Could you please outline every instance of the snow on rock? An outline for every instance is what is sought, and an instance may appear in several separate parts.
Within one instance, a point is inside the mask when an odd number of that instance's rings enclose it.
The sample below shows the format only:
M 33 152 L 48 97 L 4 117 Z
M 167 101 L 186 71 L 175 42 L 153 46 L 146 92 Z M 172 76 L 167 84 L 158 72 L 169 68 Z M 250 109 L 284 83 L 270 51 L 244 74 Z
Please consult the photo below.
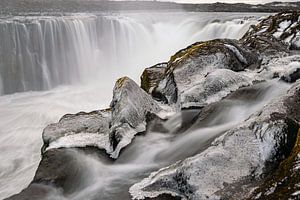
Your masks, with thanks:
M 226 69 L 218 69 L 206 75 L 206 77 L 202 78 L 202 82 L 184 91 L 181 95 L 181 104 L 183 108 L 190 107 L 202 107 L 210 103 L 212 103 L 222 99 L 224 97 L 225 97 L 230 93 L 242 87 L 252 84 L 252 80 L 248 77 L 236 72 Z
M 289 82 L 288 77 L 290 75 L 297 71 L 297 68 L 299 68 L 300 59 L 300 55 L 294 55 L 292 56 L 288 56 L 269 59 L 271 60 L 266 59 L 261 68 L 259 72 L 256 74 L 257 78 L 260 77 L 260 79 L 264 80 L 268 79 L 277 78 L 281 77 L 281 79 L 287 82 Z M 291 82 L 295 82 L 296 78 L 296 77 L 292 79 L 295 80 Z
M 82 112 L 77 114 L 68 114 L 62 117 L 58 123 L 51 124 L 46 127 L 43 132 L 44 150 L 48 150 L 50 148 L 75 147 L 96 146 L 102 149 L 109 150 L 108 135 L 110 131 L 109 129 L 109 125 L 111 118 L 111 114 L 110 110 L 102 110 L 96 111 L 90 113 L 86 113 Z
M 166 194 L 179 197 L 190 200 L 215 199 L 219 199 L 225 196 L 230 199 L 234 194 L 236 199 L 241 199 L 245 194 L 250 192 L 251 188 L 246 187 L 249 183 L 253 182 L 253 178 L 258 179 L 261 174 L 264 170 L 267 164 L 276 163 L 283 157 L 288 156 L 295 143 L 299 127 L 300 117 L 298 113 L 300 113 L 299 96 L 300 98 L 300 81 L 297 81 L 287 94 L 269 104 L 237 127 L 228 131 L 214 141 L 210 147 L 201 153 L 153 173 L 149 177 L 134 185 L 129 189 L 133 199 L 137 199 L 154 198 Z M 232 193 L 225 189 L 234 188 Z M 237 192 L 242 193 L 239 198 Z
M 292 62 L 288 65 L 288 69 L 285 72 L 281 77 L 281 80 L 291 83 L 292 83 L 299 79 L 300 77 L 300 62 Z
M 57 148 L 62 148 L 62 147 L 66 148 L 70 148 L 77 147 L 75 148 L 84 147 L 96 147 L 99 149 L 103 149 L 107 151 L 110 151 L 109 147 L 110 147 L 109 137 L 108 133 L 103 134 L 93 133 L 77 133 L 79 134 L 67 135 L 56 140 L 50 143 L 49 148 L 48 146 L 47 150 Z
M 179 108 L 183 105 L 183 107 L 187 107 L 189 103 L 197 105 L 197 103 L 192 100 L 190 103 L 188 99 L 199 100 L 202 96 L 196 97 L 197 88 L 200 89 L 205 82 L 206 76 L 216 70 L 223 69 L 227 69 L 226 74 L 230 73 L 229 71 L 236 72 L 242 71 L 248 68 L 257 68 L 260 64 L 260 60 L 257 54 L 239 45 L 239 44 L 236 40 L 220 39 L 203 42 L 198 42 L 178 52 L 173 56 L 171 58 L 166 69 L 164 78 L 159 83 L 157 87 L 152 92 L 152 96 L 162 101 L 172 104 L 180 103 Z M 193 89 L 195 92 L 192 98 L 186 97 L 185 93 L 190 93 Z M 222 81 L 225 85 L 225 80 L 223 77 Z M 217 75 L 213 73 L 210 77 Z M 231 73 L 237 75 L 234 77 L 238 77 L 237 73 Z M 223 88 L 228 87 L 223 84 Z M 216 94 L 213 90 L 211 93 Z M 209 85 L 208 81 L 205 85 Z M 208 86 L 204 86 L 208 90 Z M 235 86 L 231 85 L 232 89 Z M 188 103 L 183 101 L 188 100 Z M 236 81 L 239 82 L 240 78 Z M 229 83 L 230 79 L 226 82 Z M 202 105 L 202 102 L 198 103 Z M 244 83 L 243 85 L 248 85 Z
M 161 110 L 160 106 L 152 99 L 152 97 L 143 90 L 132 80 L 127 77 L 124 77 L 117 80 L 113 92 L 113 99 L 111 103 L 112 117 L 110 139 L 113 151 L 110 153 L 112 158 L 117 158 L 122 148 L 129 144 L 136 134 L 146 131 L 146 116 L 148 112 L 153 113 L 159 113 Z
M 253 27 L 244 35 L 240 41 L 246 46 L 257 50 L 265 55 L 277 54 L 279 52 L 287 52 L 287 53 L 291 50 L 300 50 L 297 35 L 300 31 L 300 25 L 299 21 L 300 13 L 298 12 L 292 12 L 290 13 L 281 13 L 262 19 L 260 23 Z

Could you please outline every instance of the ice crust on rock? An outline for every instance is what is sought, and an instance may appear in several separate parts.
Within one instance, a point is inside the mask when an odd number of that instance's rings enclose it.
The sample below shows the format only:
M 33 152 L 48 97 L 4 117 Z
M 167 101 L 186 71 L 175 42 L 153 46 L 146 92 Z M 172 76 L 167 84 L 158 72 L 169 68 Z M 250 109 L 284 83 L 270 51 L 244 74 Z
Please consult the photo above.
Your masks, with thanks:
M 62 117 L 62 118 L 58 123 L 50 124 L 44 129 L 43 134 L 44 147 L 48 149 L 53 148 L 72 147 L 97 146 L 107 150 L 109 149 L 109 145 L 107 144 L 109 129 L 109 125 L 111 118 L 111 114 L 109 110 L 102 110 L 100 111 L 95 111 L 90 113 L 86 113 L 82 112 L 77 114 L 68 114 Z M 100 138 L 104 140 L 100 142 Z
M 177 108 L 187 108 L 193 106 L 202 106 L 213 101 L 213 99 L 218 100 L 222 97 L 226 96 L 230 91 L 234 91 L 240 87 L 249 85 L 249 81 L 244 76 L 237 73 L 244 70 L 249 67 L 253 67 L 254 68 L 260 64 L 260 59 L 257 54 L 239 45 L 239 43 L 235 40 L 224 40 L 221 39 L 196 43 L 176 53 L 168 63 L 165 77 L 160 82 L 155 90 L 156 94 L 162 99 L 166 99 L 167 103 L 172 104 L 179 104 Z M 217 73 L 219 72 L 223 72 L 229 76 L 228 81 L 221 73 Z M 217 77 L 221 79 L 220 81 L 212 78 L 213 77 Z M 211 88 L 209 81 L 213 81 Z M 238 79 L 236 81 L 232 80 L 236 78 Z M 220 92 L 223 88 L 224 92 Z M 212 98 L 208 96 L 212 94 Z
M 300 94 L 300 81 L 297 81 L 287 94 L 275 100 L 266 106 L 260 111 L 254 114 L 247 120 L 239 125 L 239 126 L 228 131 L 214 141 L 210 147 L 201 153 L 153 173 L 149 177 L 134 185 L 129 189 L 133 199 L 138 199 L 153 198 L 163 194 L 168 194 L 190 200 L 211 199 L 219 199 L 222 195 L 222 191 L 226 185 L 236 184 L 248 177 L 258 177 L 264 170 L 266 163 L 275 162 L 277 158 L 283 156 L 282 149 L 286 148 L 286 146 L 291 145 L 297 136 L 299 126 L 299 117 L 296 110 L 286 103 L 288 101 L 293 101 L 293 107 L 299 108 L 297 96 L 295 100 L 289 100 Z M 294 123 L 289 121 L 294 119 Z
M 111 103 L 112 113 L 112 117 L 110 139 L 113 147 L 113 152 L 111 152 L 111 157 L 117 158 L 122 148 L 129 144 L 136 134 L 142 132 L 146 130 L 146 116 L 148 112 L 153 113 L 159 113 L 161 110 L 160 106 L 152 99 L 152 97 L 143 90 L 132 80 L 127 77 L 123 77 L 118 80 L 115 85 L 113 93 L 113 99 Z
M 181 104 L 183 108 L 188 107 L 202 107 L 206 105 L 217 101 L 228 95 L 230 93 L 242 87 L 252 84 L 252 80 L 248 77 L 240 73 L 235 72 L 227 69 L 218 69 L 206 75 L 206 77 L 202 78 L 202 82 L 201 82 L 194 86 L 189 89 L 185 90 L 181 95 Z

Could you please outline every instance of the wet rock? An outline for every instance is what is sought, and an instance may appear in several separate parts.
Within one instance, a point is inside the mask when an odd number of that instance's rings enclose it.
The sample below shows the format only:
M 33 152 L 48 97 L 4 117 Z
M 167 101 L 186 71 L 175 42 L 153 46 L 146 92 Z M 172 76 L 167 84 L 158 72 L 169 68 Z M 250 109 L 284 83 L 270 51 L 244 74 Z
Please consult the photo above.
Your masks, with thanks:
M 283 75 L 282 77 L 281 75 L 281 80 L 282 80 L 289 83 L 293 83 L 299 79 L 300 77 L 300 62 L 292 62 L 294 63 L 290 63 L 289 68 Z
M 188 99 L 192 99 L 197 100 L 202 98 L 194 96 L 190 98 L 186 97 L 186 93 L 190 92 L 190 90 L 195 90 L 193 91 L 201 90 L 206 78 L 211 78 L 210 73 L 216 70 L 223 69 L 228 69 L 227 74 L 230 70 L 238 72 L 244 70 L 247 68 L 257 68 L 260 64 L 260 60 L 257 54 L 243 47 L 236 40 L 218 39 L 205 42 L 198 42 L 180 51 L 173 56 L 171 58 L 168 64 L 165 77 L 160 82 L 157 87 L 153 90 L 152 95 L 156 97 L 162 101 L 170 104 L 175 103 L 180 99 L 179 104 L 186 108 L 190 102 Z M 210 92 L 214 95 L 214 90 Z M 242 79 L 238 78 L 237 82 Z M 232 79 L 228 81 L 231 82 Z M 209 86 L 205 88 L 208 89 Z
M 167 63 L 161 63 L 156 65 L 145 69 L 141 77 L 141 88 L 145 90 L 147 93 L 151 93 L 154 88 L 158 86 L 159 82 L 165 77 L 165 72 L 167 67 Z
M 248 199 L 260 199 L 264 200 L 281 199 L 299 199 L 300 195 L 299 175 L 300 173 L 300 130 L 299 128 L 297 140 L 293 149 L 290 155 L 283 161 L 279 165 L 275 172 L 268 176 L 264 180 L 251 195 Z
M 152 97 L 143 90 L 132 80 L 127 77 L 123 77 L 118 80 L 115 85 L 113 93 L 113 99 L 111 103 L 112 113 L 112 118 L 110 140 L 114 151 L 110 153 L 113 158 L 117 158 L 121 149 L 128 145 L 137 133 L 145 132 L 146 128 L 146 117 L 147 113 L 157 113 L 162 110 L 159 105 L 152 99 Z
M 257 76 L 262 78 L 260 79 L 265 80 L 279 78 L 284 81 L 289 83 L 290 82 L 295 82 L 297 79 L 297 74 L 296 72 L 298 67 L 299 69 L 300 65 L 300 55 L 294 55 L 290 56 L 278 57 L 273 58 L 271 57 L 265 58 L 260 70 L 257 72 Z M 292 75 L 292 77 L 289 76 Z
M 68 114 L 62 117 L 58 123 L 51 124 L 46 127 L 43 132 L 43 137 L 44 145 L 42 149 L 43 152 L 49 149 L 55 148 L 72 147 L 81 147 L 92 146 L 109 151 L 110 146 L 109 143 L 109 133 L 110 131 L 109 126 L 111 119 L 111 112 L 108 108 L 107 110 L 94 111 L 89 113 L 82 112 L 75 114 Z
M 197 107 L 203 107 L 208 104 L 220 100 L 225 97 L 232 92 L 242 87 L 248 86 L 248 85 L 252 84 L 252 80 L 248 77 L 233 71 L 226 69 L 219 69 L 210 73 L 204 78 L 202 82 L 201 82 L 189 89 L 184 91 L 181 95 L 181 102 L 182 108 Z
M 245 197 L 253 188 L 248 185 L 260 179 L 264 172 L 272 170 L 283 158 L 287 158 L 290 154 L 296 142 L 300 121 L 300 83 L 298 80 L 287 94 L 266 106 L 237 127 L 228 131 L 214 141 L 210 147 L 201 153 L 195 156 L 182 161 L 153 173 L 147 178 L 136 184 L 129 189 L 134 199 L 154 198 L 163 194 L 167 194 L 185 199 L 217 199 L 225 197 L 231 199 L 240 199 Z M 225 189 L 235 187 L 234 194 Z M 236 190 L 240 194 L 237 197 Z
M 83 160 L 78 156 L 82 154 L 86 156 L 92 155 L 100 159 L 105 163 L 110 163 L 112 162 L 109 158 L 104 151 L 102 151 L 97 148 L 89 147 L 85 148 L 72 148 L 50 149 L 45 152 L 34 177 L 33 180 L 28 187 L 18 194 L 17 194 L 7 199 L 10 200 L 22 200 L 26 199 L 31 200 L 53 200 L 51 199 L 60 200 L 66 200 L 65 195 L 74 192 L 82 182 L 84 182 L 86 176 L 88 176 L 87 172 L 84 165 L 80 164 Z
M 289 50 L 300 50 L 300 12 L 292 12 L 290 13 L 280 13 L 272 16 L 272 15 L 264 19 L 256 26 L 252 26 L 248 32 L 244 35 L 241 41 L 244 45 L 257 50 L 261 53 L 268 55 L 272 54 L 276 54 L 279 52 L 289 52 Z

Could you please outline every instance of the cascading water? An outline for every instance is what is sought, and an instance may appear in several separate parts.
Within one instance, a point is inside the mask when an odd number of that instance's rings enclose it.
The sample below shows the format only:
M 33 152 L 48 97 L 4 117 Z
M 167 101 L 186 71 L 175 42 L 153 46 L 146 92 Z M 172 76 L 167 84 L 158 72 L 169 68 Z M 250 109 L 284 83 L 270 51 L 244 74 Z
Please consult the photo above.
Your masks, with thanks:
M 89 111 L 106 107 L 111 97 L 111 89 L 117 77 L 128 75 L 138 82 L 139 76 L 144 68 L 169 59 L 170 55 L 196 41 L 218 38 L 238 38 L 263 14 L 205 13 L 170 13 L 74 14 L 62 16 L 31 16 L 3 17 L 0 21 L 0 89 L 0 123 L 0 159 L 4 162 L 0 162 L 0 199 L 7 197 L 20 191 L 31 181 L 37 167 L 40 157 L 39 152 L 42 145 L 41 134 L 44 127 L 48 124 L 57 121 L 64 113 L 75 113 L 82 110 Z M 104 173 L 109 185 L 120 181 L 121 186 L 126 179 L 124 186 L 128 187 L 129 182 L 138 176 L 129 177 L 125 174 L 134 171 L 143 173 L 147 171 L 142 154 L 137 155 L 136 149 L 138 145 L 150 146 L 155 148 L 147 158 L 151 163 L 146 167 L 157 168 L 167 164 L 161 164 L 161 160 L 169 157 L 175 160 L 187 154 L 185 153 L 171 157 L 173 150 L 167 150 L 171 145 L 168 141 L 169 135 L 154 134 L 147 136 L 150 140 L 141 140 L 137 139 L 135 145 L 126 150 L 122 156 L 114 166 L 107 166 L 94 158 L 84 158 L 95 164 L 86 170 L 92 174 L 86 184 L 80 185 L 83 190 L 70 195 L 70 199 L 80 199 L 89 193 L 92 199 L 96 194 L 92 192 L 102 187 L 95 174 Z M 224 127 L 214 128 L 215 135 L 231 126 L 229 121 Z M 179 139 L 174 142 L 173 148 L 186 142 Z M 33 90 L 47 90 L 60 85 L 64 85 L 48 91 L 36 92 L 29 92 Z M 164 158 L 156 158 L 159 151 Z M 254 18 L 245 19 L 244 16 L 254 16 Z M 10 94 L 16 92 L 25 92 L 17 94 Z M 95 180 L 95 187 L 91 186 Z M 111 175 L 116 173 L 118 177 Z M 108 195 L 112 192 L 106 191 Z
M 218 108 L 208 116 L 208 120 L 197 122 L 188 130 L 181 134 L 149 132 L 145 135 L 137 137 L 131 146 L 125 149 L 118 159 L 114 162 L 106 162 L 106 159 L 101 158 L 97 155 L 90 155 L 74 150 L 69 151 L 75 161 L 77 168 L 76 177 L 69 182 L 67 187 L 73 189 L 67 192 L 64 197 L 56 190 L 47 197 L 49 199 L 74 200 L 89 199 L 87 200 L 106 199 L 114 200 L 125 199 L 131 199 L 128 190 L 130 186 L 146 177 L 152 172 L 174 163 L 179 160 L 189 157 L 198 153 L 205 149 L 216 137 L 247 119 L 250 115 L 261 109 L 265 105 L 275 98 L 285 93 L 291 85 L 275 81 L 269 81 L 250 88 L 255 90 L 251 96 L 246 98 L 243 96 L 219 102 L 216 106 Z M 175 116 L 169 120 L 179 124 L 186 120 L 182 114 L 181 116 Z M 167 127 L 168 121 L 165 124 Z
M 196 41 L 218 38 L 239 38 L 251 24 L 255 23 L 255 19 L 245 20 L 238 13 L 224 19 L 220 15 L 205 14 L 161 13 L 143 14 L 142 18 L 137 13 L 129 13 L 125 14 L 112 14 L 108 15 L 100 14 L 80 14 L 64 16 L 53 16 L 43 17 L 33 16 L 4 18 L 0 22 L 0 70 L 2 94 L 36 90 L 46 90 L 62 84 L 71 84 L 100 79 L 112 86 L 113 80 L 124 74 L 136 78 L 144 68 L 166 60 L 178 50 Z

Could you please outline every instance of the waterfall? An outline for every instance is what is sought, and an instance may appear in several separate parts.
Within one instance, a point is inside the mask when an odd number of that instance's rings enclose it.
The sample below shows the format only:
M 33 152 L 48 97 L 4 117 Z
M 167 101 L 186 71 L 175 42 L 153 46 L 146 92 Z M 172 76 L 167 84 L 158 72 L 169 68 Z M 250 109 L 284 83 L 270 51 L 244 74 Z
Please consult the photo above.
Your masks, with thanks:
M 252 24 L 256 22 L 256 18 L 244 19 L 245 15 L 234 14 L 230 17 L 201 13 L 149 13 L 145 14 L 135 13 L 112 13 L 108 14 L 71 14 L 63 16 L 25 16 L 3 17 L 0 22 L 0 94 L 7 94 L 26 91 L 47 90 L 57 86 L 81 83 L 98 80 L 106 81 L 110 88 L 116 78 L 126 74 L 137 80 L 143 68 L 165 61 L 178 50 L 196 41 L 217 38 L 239 38 L 248 28 Z
M 30 183 L 40 160 L 40 149 L 42 145 L 41 134 L 45 126 L 58 121 L 61 116 L 67 113 L 75 113 L 81 111 L 90 111 L 106 107 L 111 99 L 112 87 L 116 78 L 125 75 L 129 76 L 137 81 L 143 69 L 160 62 L 167 61 L 172 54 L 192 43 L 198 41 L 219 38 L 240 38 L 251 24 L 257 23 L 257 18 L 265 14 L 225 13 L 196 13 L 170 12 L 128 13 L 68 14 L 61 16 L 38 16 L 34 15 L 22 16 L 0 16 L 0 95 L 0 144 L 0 160 L 5 160 L 0 165 L 0 200 L 19 192 Z M 25 92 L 33 90 L 48 90 L 37 92 Z M 168 157 L 169 153 L 165 152 L 162 156 Z M 24 92 L 18 94 L 6 95 L 16 92 Z M 165 140 L 157 139 L 164 144 Z M 123 171 L 125 165 L 121 165 Z

